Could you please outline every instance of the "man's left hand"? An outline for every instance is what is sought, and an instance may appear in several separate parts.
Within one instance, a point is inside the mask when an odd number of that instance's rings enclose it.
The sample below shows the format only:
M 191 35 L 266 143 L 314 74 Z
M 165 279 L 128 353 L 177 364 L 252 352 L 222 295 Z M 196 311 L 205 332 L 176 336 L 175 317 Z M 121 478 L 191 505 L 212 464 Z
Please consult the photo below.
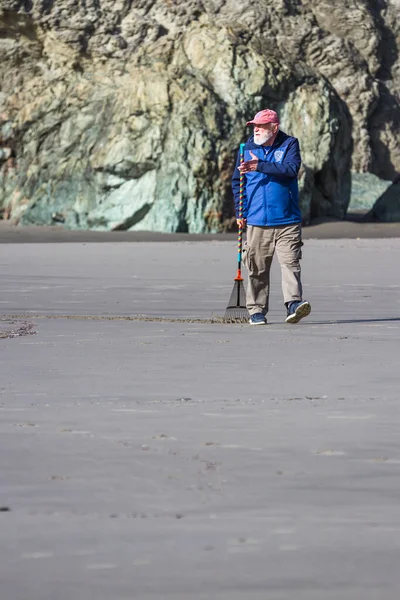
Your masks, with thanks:
M 242 164 L 238 166 L 238 170 L 243 174 L 253 171 L 256 171 L 257 169 L 258 164 L 259 160 L 255 154 L 251 151 L 250 150 L 250 154 L 252 158 L 252 160 L 246 161 L 242 163 Z

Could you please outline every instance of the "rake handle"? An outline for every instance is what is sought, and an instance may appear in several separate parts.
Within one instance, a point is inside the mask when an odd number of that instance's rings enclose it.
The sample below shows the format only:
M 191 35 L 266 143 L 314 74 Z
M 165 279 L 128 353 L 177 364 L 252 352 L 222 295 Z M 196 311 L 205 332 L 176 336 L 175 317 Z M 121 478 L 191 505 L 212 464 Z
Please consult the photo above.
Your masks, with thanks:
M 243 228 L 242 224 L 243 214 L 243 205 L 245 182 L 245 175 L 242 173 L 240 173 L 239 198 L 238 219 L 239 217 L 238 240 L 238 265 L 237 276 L 234 280 L 242 281 L 243 279 L 241 273 L 242 252 L 243 238 Z M 244 154 L 245 144 L 241 142 L 239 151 L 240 155 L 240 164 L 244 163 Z

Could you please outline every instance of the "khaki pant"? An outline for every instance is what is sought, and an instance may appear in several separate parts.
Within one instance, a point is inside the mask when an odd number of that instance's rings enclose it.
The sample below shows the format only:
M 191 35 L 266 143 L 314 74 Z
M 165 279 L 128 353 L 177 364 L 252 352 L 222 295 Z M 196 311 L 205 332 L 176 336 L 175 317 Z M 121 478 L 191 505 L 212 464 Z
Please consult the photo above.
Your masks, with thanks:
M 261 312 L 265 314 L 268 313 L 270 277 L 270 270 L 275 249 L 281 267 L 284 304 L 294 301 L 302 300 L 301 270 L 300 265 L 302 241 L 301 236 L 301 224 L 293 224 L 274 227 L 248 226 L 247 231 L 247 241 L 244 247 L 243 261 L 249 272 L 249 277 L 246 298 L 247 307 L 250 315 Z

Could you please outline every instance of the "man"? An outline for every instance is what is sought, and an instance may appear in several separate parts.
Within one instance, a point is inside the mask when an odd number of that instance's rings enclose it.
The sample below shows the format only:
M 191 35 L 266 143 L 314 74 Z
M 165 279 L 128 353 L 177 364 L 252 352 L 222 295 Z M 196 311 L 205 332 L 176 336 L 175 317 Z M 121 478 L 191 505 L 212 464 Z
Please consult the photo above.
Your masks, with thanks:
M 301 269 L 300 265 L 302 241 L 301 236 L 301 215 L 298 202 L 298 174 L 301 163 L 299 141 L 279 130 L 280 123 L 278 115 L 274 110 L 266 109 L 257 113 L 252 121 L 246 123 L 254 126 L 254 133 L 246 143 L 244 151 L 244 161 L 241 165 L 239 154 L 232 180 L 238 226 L 247 227 L 247 241 L 244 251 L 244 262 L 249 272 L 249 277 L 246 301 L 251 325 L 265 325 L 268 310 L 270 269 L 275 249 L 281 266 L 283 298 L 287 310 L 286 323 L 297 323 L 311 312 L 310 303 L 302 299 Z M 239 190 L 241 173 L 245 174 L 245 191 L 243 199 L 243 218 L 239 220 Z

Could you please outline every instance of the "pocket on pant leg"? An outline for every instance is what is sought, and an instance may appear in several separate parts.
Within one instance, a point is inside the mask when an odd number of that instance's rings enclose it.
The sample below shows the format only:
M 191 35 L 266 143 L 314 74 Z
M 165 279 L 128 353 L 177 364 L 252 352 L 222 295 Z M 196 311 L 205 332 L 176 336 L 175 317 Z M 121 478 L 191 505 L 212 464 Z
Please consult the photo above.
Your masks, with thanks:
M 301 232 L 296 226 L 287 226 L 281 228 L 279 231 L 279 236 L 277 240 L 276 248 L 278 255 L 279 261 L 281 265 L 298 265 L 302 257 L 302 248 L 303 244 L 301 236 Z
M 300 240 L 293 245 L 290 252 L 293 261 L 293 258 L 295 262 L 299 262 L 302 258 L 302 246 L 304 245 L 302 241 Z
M 255 273 L 258 273 L 259 269 L 256 258 L 255 249 L 250 246 L 247 243 L 246 247 L 245 258 L 243 262 L 249 273 L 251 275 Z
M 243 246 L 242 253 L 242 262 L 247 269 L 248 269 L 248 261 L 249 247 L 247 241 L 246 241 Z
M 302 248 L 304 245 L 303 241 L 301 239 L 298 243 L 298 256 L 300 261 L 302 258 Z
M 289 236 L 288 245 L 288 249 L 294 256 L 295 260 L 302 260 L 302 250 L 303 244 L 302 237 L 302 233 L 300 228 L 295 227 L 294 233 L 294 238 L 291 244 L 290 235 Z

